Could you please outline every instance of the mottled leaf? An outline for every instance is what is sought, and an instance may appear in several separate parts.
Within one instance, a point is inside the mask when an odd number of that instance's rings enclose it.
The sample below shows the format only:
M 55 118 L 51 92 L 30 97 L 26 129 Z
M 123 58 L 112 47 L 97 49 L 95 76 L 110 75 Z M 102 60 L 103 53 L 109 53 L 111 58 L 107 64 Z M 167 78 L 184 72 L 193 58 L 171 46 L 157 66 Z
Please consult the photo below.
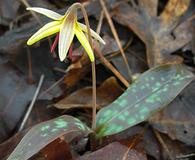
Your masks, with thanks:
M 12 153 L 7 160 L 26 160 L 35 154 L 47 145 L 59 137 L 64 135 L 64 138 L 66 142 L 70 142 L 75 136 L 83 135 L 87 135 L 90 131 L 90 129 L 79 120 L 75 118 L 70 116 L 65 115 L 55 119 L 41 123 L 35 126 L 31 129 L 29 131 L 24 137 Z
M 188 145 L 195 145 L 195 135 L 195 108 L 194 110 L 195 102 L 195 98 L 194 100 L 195 94 L 195 81 L 193 81 L 189 86 L 185 88 L 179 96 L 166 108 L 165 109 L 149 119 L 149 123 L 160 132 L 167 134 L 170 138 L 174 140 L 178 140 Z
M 101 137 L 117 133 L 137 124 L 145 120 L 151 116 L 155 112 L 161 109 L 172 101 L 181 91 L 186 86 L 194 79 L 194 75 L 192 73 L 185 69 L 185 67 L 181 65 L 162 65 L 164 66 L 159 66 L 152 69 L 146 72 L 135 82 L 116 100 L 111 104 L 101 110 L 97 115 L 97 128 L 96 132 L 98 137 Z

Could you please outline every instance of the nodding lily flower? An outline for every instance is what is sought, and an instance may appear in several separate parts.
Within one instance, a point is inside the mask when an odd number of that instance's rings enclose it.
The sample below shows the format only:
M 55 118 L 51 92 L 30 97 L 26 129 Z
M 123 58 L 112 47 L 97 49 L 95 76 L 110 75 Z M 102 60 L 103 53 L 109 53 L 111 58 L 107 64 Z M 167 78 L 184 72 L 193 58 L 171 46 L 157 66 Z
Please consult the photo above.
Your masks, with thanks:
M 94 61 L 94 56 L 93 51 L 84 33 L 87 33 L 87 26 L 77 21 L 77 11 L 78 7 L 76 5 L 72 5 L 67 11 L 65 15 L 61 15 L 51 10 L 50 10 L 43 8 L 35 7 L 27 8 L 27 10 L 29 10 L 37 12 L 46 16 L 52 19 L 53 21 L 45 25 L 40 29 L 28 40 L 27 45 L 31 45 L 44 38 L 59 32 L 59 48 L 58 46 L 59 52 L 59 57 L 62 62 L 66 57 L 68 51 L 75 35 L 82 45 L 87 53 L 89 57 L 92 62 Z M 90 29 L 91 34 L 93 38 L 104 44 L 105 44 L 104 40 L 94 31 Z

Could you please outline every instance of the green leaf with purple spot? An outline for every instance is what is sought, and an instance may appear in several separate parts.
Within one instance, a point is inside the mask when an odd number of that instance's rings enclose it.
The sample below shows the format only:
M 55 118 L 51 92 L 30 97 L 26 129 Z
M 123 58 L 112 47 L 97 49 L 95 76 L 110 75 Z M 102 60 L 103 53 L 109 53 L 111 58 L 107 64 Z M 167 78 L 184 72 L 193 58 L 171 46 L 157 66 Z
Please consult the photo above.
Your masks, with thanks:
M 153 68 L 142 74 L 137 81 L 136 81 L 117 99 L 113 103 L 102 109 L 98 112 L 97 117 L 96 129 L 97 137 L 101 137 L 109 135 L 115 134 L 135 125 L 146 120 L 154 113 L 158 111 L 169 104 L 194 78 L 194 75 L 189 71 L 182 65 L 164 65 Z
M 62 136 L 64 136 L 65 141 L 68 143 L 74 138 L 78 136 L 85 136 L 89 134 L 91 132 L 89 128 L 79 120 L 75 118 L 70 116 L 65 115 L 54 119 L 50 120 L 39 124 L 31 128 L 23 138 L 8 158 L 7 160 L 26 160 L 28 159 L 37 153 L 47 145 L 56 139 Z

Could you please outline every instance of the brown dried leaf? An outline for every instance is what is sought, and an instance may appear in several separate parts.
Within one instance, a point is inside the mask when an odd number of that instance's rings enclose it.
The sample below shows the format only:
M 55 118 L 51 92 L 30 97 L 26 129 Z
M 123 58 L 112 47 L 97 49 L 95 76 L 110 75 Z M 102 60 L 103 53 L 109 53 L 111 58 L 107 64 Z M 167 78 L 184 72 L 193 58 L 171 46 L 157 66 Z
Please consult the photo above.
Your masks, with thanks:
M 172 103 L 161 112 L 156 114 L 155 116 L 150 119 L 150 122 L 154 128 L 155 127 L 158 131 L 168 134 L 173 140 L 179 140 L 189 145 L 195 145 L 195 136 L 194 138 L 195 132 L 195 123 L 194 125 L 195 119 L 195 108 L 194 110 L 195 102 L 194 98 L 195 94 L 195 82 L 192 82 Z
M 13 136 L 3 143 L 0 144 L 0 159 L 2 160 L 6 160 L 6 159 L 8 156 L 14 149 L 20 141 L 25 134 L 26 134 L 26 130 L 25 130 L 21 132 L 19 132 Z
M 146 154 L 144 153 L 143 149 L 137 148 L 133 148 L 132 145 L 133 142 L 131 141 L 126 141 L 124 140 L 120 142 L 114 142 L 96 151 L 89 154 L 87 154 L 77 159 L 78 160 L 147 160 Z
M 25 110 L 27 105 L 32 98 L 34 94 L 36 88 L 35 85 L 28 85 L 25 78 L 23 74 L 22 74 L 17 70 L 9 63 L 5 64 L 1 64 L 0 67 L 0 120 L 0 142 L 1 142 L 13 134 L 13 132 L 23 116 Z
M 128 141 L 129 143 L 132 142 L 133 139 L 135 141 L 133 142 L 137 142 L 141 141 L 141 145 L 142 144 L 145 151 L 147 155 L 149 155 L 156 158 L 156 159 L 160 159 L 160 149 L 159 144 L 153 132 L 149 129 L 145 127 L 143 127 L 139 125 L 140 126 L 135 126 L 128 129 L 117 134 L 106 137 L 104 137 L 101 141 L 101 145 L 105 146 L 103 145 L 109 144 L 113 142 L 124 140 L 130 139 Z
M 190 0 L 169 0 L 163 12 L 161 13 L 160 17 L 161 17 L 163 22 L 166 24 L 171 23 L 176 20 L 185 13 L 188 8 L 190 4 Z
M 159 133 L 164 144 L 165 145 L 166 145 L 166 149 L 162 147 L 165 147 L 165 146 L 160 145 L 161 147 L 161 159 L 170 159 L 170 156 L 175 159 L 182 160 L 186 159 L 187 160 L 192 158 L 192 160 L 194 156 L 193 154 L 195 151 L 194 147 L 190 147 L 183 143 L 178 141 L 174 141 L 170 139 L 167 135 L 163 134 L 161 134 Z M 171 155 L 168 155 L 168 151 L 169 153 Z
M 142 9 L 147 10 L 147 11 L 149 14 L 149 15 L 153 16 L 157 16 L 158 2 L 158 0 L 139 0 L 139 4 Z
M 137 8 L 132 7 L 126 3 L 122 2 L 117 6 L 113 12 L 113 18 L 119 23 L 124 25 L 128 27 L 136 33 L 141 40 L 145 43 L 147 51 L 147 55 L 148 63 L 150 67 L 161 64 L 168 63 L 182 63 L 182 58 L 170 54 L 181 48 L 192 40 L 192 21 L 182 21 L 182 16 L 187 13 L 187 9 L 189 8 L 190 0 L 170 0 L 166 6 L 164 12 L 159 16 L 151 16 L 151 12 L 147 8 L 143 8 L 143 4 L 146 7 L 141 0 Z M 194 10 L 192 9 L 188 15 L 189 16 L 193 14 Z M 179 32 L 177 31 L 179 27 L 181 27 Z
M 91 108 L 92 100 L 92 87 L 88 87 L 81 89 L 73 93 L 67 97 L 66 97 L 57 103 L 54 106 L 60 109 L 68 109 L 73 108 L 84 107 Z M 100 87 L 97 88 L 97 105 L 100 107 L 107 105 L 117 98 L 123 91 L 121 87 L 119 85 L 114 77 L 111 77 L 102 83 Z
M 19 1 L 15 0 L 8 0 L 10 1 L 5 0 L 1 0 L 0 3 L 0 17 L 2 17 L 10 19 L 14 19 L 16 16 L 18 9 L 20 5 Z
M 70 65 L 69 69 L 70 68 L 71 68 L 67 73 L 64 78 L 64 82 L 66 86 L 66 88 L 70 88 L 74 86 L 88 73 L 90 68 L 89 67 L 89 63 L 87 64 L 86 65 L 81 67 L 82 68 L 73 68 L 76 66 L 72 66 L 75 64 Z

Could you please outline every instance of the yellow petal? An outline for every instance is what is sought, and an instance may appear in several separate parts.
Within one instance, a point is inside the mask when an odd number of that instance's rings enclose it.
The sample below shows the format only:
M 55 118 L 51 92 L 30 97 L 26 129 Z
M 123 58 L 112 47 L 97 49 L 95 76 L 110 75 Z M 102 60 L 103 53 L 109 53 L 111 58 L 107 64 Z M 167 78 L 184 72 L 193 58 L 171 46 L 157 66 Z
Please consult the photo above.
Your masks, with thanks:
M 87 53 L 89 57 L 92 62 L 94 61 L 94 55 L 91 47 L 88 41 L 88 40 L 85 35 L 82 31 L 82 29 L 77 25 L 75 25 L 75 30 L 74 28 L 75 32 L 75 33 L 78 39 L 84 48 Z
M 60 30 L 59 39 L 59 57 L 62 62 L 66 57 L 67 55 L 67 53 L 72 42 L 74 37 L 74 33 L 75 19 L 76 17 L 75 12 L 70 12 L 67 16 L 63 22 L 63 23 Z
M 60 21 L 55 21 L 51 22 L 47 24 L 37 31 L 27 42 L 28 45 L 31 45 L 44 38 L 51 35 L 56 33 L 59 32 L 60 28 L 62 22 Z
M 106 44 L 104 40 L 94 31 L 91 29 L 90 30 L 91 34 L 93 38 L 94 38 L 100 42 L 105 45 Z M 78 22 L 79 25 L 83 31 L 87 33 L 87 26 L 83 24 Z
M 51 10 L 43 8 L 37 7 L 30 7 L 26 9 L 28 10 L 35 11 L 36 12 L 44 15 L 54 20 L 61 20 L 64 16 L 61 15 Z

